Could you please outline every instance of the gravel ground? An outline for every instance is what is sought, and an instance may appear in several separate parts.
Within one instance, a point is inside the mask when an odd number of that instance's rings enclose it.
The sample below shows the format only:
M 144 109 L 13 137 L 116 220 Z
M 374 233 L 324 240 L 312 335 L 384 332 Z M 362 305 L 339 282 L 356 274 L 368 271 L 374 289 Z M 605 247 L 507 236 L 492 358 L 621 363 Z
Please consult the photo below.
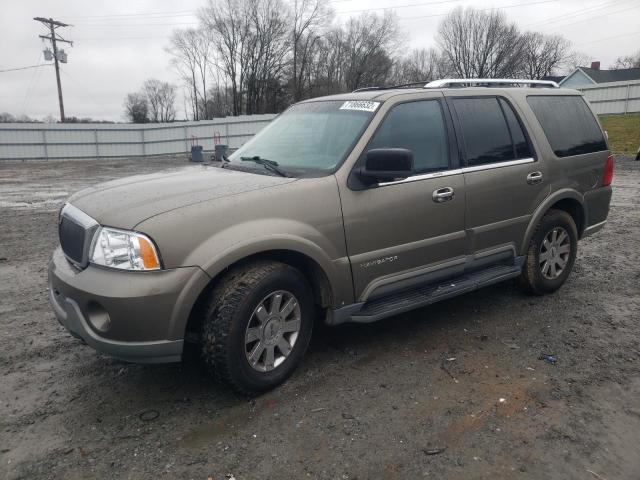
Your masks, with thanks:
M 221 479 L 306 478 L 337 479 L 435 478 L 640 479 L 640 286 L 640 163 L 618 158 L 609 223 L 602 232 L 581 242 L 577 262 L 567 284 L 556 294 L 543 297 L 526 296 L 509 282 L 371 325 L 352 325 L 317 329 L 302 366 L 285 386 L 253 400 L 246 400 L 211 382 L 194 359 L 181 364 L 140 366 L 109 359 L 74 339 L 56 321 L 46 299 L 46 264 L 56 244 L 56 214 L 63 200 L 73 191 L 107 179 L 180 166 L 184 159 L 9 163 L 0 166 L 0 479 L 164 478 Z M 556 366 L 540 359 L 541 354 L 557 355 Z

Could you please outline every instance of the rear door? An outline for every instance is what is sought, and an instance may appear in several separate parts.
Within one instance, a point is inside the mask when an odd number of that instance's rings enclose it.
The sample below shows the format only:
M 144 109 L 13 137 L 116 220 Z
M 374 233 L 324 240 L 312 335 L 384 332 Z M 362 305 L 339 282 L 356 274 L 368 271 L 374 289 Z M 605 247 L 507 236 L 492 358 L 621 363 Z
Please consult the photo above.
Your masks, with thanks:
M 471 256 L 469 267 L 479 266 L 515 256 L 519 245 L 535 209 L 548 194 L 549 184 L 545 163 L 539 161 L 521 120 L 509 100 L 502 96 L 469 96 L 459 95 L 448 99 L 453 111 L 462 157 L 466 191 L 466 228 L 469 242 L 466 253 Z
M 373 148 L 407 148 L 413 152 L 415 175 L 404 180 L 384 183 L 358 190 L 346 183 L 340 186 L 346 240 L 352 267 L 355 295 L 358 301 L 365 301 L 425 282 L 462 272 L 465 252 L 464 211 L 465 205 L 464 178 L 456 163 L 457 155 L 450 118 L 441 93 L 433 92 L 426 98 L 398 103 L 383 113 L 384 117 L 353 169 L 351 175 L 363 164 L 366 151 Z M 433 195 L 443 189 L 452 194 L 446 198 Z

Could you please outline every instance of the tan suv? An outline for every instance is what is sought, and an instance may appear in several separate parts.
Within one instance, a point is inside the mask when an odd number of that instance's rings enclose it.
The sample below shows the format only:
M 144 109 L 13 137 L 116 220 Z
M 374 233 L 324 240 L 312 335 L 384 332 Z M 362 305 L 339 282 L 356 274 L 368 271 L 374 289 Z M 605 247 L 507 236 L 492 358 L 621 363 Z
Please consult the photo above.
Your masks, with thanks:
M 610 203 L 613 163 L 602 127 L 579 92 L 557 88 L 554 83 L 523 80 L 444 80 L 423 85 L 377 88 L 305 101 L 294 105 L 223 162 L 104 183 L 73 195 L 60 212 L 60 247 L 54 252 L 49 269 L 51 303 L 60 322 L 92 347 L 122 359 L 139 362 L 180 361 L 185 340 L 199 343 L 202 357 L 215 376 L 248 393 L 262 392 L 284 381 L 303 358 L 317 317 L 332 325 L 347 322 L 371 322 L 514 277 L 528 290 L 537 294 L 554 292 L 566 281 L 575 260 L 578 240 L 604 227 Z

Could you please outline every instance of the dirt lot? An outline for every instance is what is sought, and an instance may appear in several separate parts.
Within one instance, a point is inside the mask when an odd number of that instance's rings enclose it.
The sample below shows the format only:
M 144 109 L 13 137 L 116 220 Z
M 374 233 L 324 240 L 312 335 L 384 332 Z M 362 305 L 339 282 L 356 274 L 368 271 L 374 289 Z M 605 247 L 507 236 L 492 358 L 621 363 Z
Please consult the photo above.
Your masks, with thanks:
M 54 319 L 46 295 L 46 263 L 56 244 L 56 214 L 63 200 L 73 191 L 106 179 L 178 166 L 183 160 L 0 163 L 0 479 L 166 478 L 221 479 L 232 473 L 237 479 L 292 478 L 350 479 L 425 478 L 639 479 L 640 470 L 640 163 L 618 158 L 610 221 L 604 231 L 582 242 L 573 275 L 559 293 L 544 297 L 527 297 L 510 284 L 499 285 L 376 324 L 317 329 L 303 365 L 286 385 L 250 402 L 211 382 L 195 361 L 172 365 L 141 366 L 122 363 L 101 355 L 71 337 Z M 540 359 L 541 353 L 558 355 L 556 366 Z

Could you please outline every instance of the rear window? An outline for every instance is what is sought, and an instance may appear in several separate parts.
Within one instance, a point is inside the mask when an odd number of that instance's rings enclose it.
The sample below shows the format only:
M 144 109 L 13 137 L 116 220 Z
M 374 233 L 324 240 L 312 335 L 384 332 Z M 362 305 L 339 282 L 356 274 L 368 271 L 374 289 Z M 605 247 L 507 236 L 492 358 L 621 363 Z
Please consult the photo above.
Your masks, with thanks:
M 542 127 L 547 138 L 556 156 L 565 157 L 607 150 L 607 145 L 597 121 L 581 96 L 555 96 L 531 96 L 527 97 L 528 102 Z

